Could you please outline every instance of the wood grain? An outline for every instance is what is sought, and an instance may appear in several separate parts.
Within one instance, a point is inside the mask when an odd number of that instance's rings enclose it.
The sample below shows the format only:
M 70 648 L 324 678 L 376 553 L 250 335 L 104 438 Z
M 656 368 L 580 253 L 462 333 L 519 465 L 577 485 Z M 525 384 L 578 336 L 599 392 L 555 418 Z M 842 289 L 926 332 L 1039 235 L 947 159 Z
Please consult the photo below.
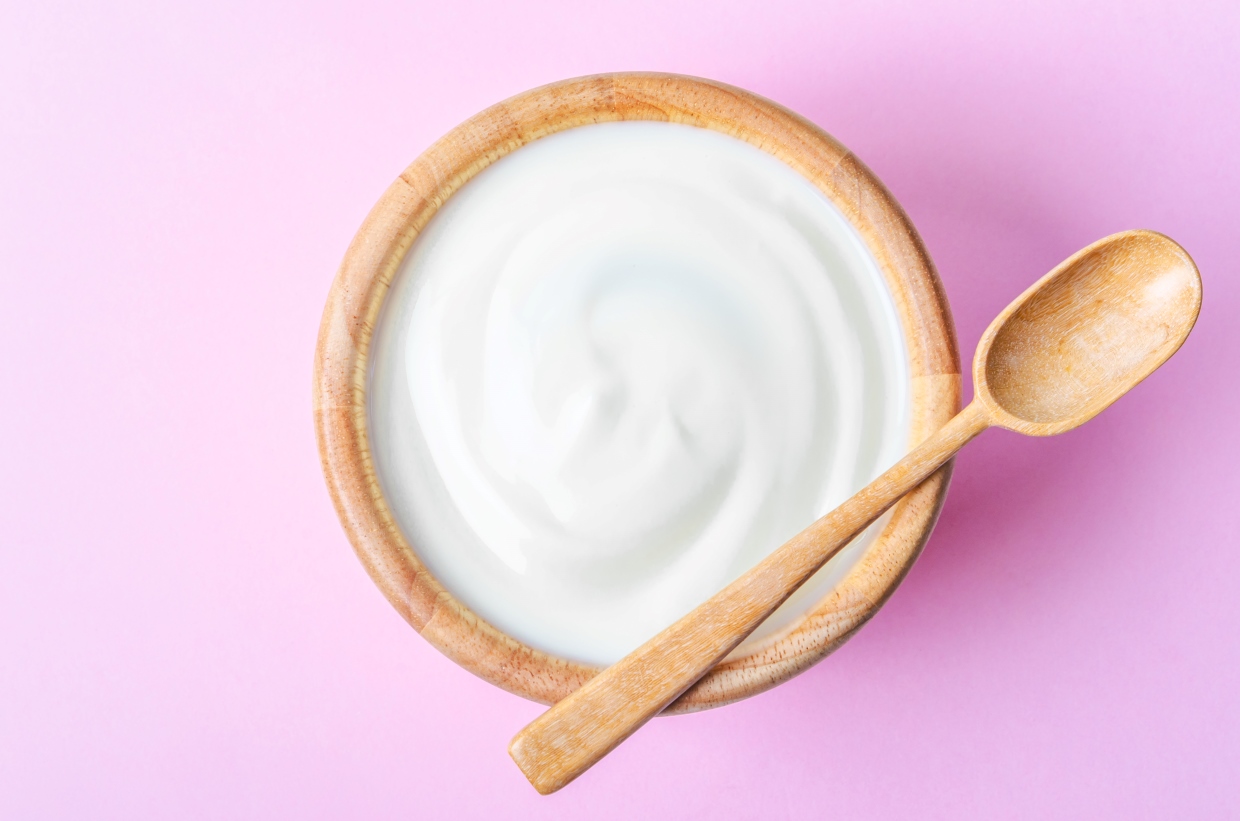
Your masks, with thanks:
M 508 751 L 539 793 L 555 792 L 581 774 L 668 705 L 742 641 L 836 553 L 891 506 L 992 424 L 1039 436 L 1062 432 L 1083 424 L 1148 376 L 1178 349 L 1196 322 L 1201 300 L 1200 277 L 1190 257 L 1170 239 L 1152 232 L 1134 231 L 1108 237 L 1075 254 L 1024 293 L 995 320 L 979 344 L 973 367 L 980 380 L 975 400 L 936 433 L 835 510 L 819 519 L 716 595 L 564 699 L 517 734 Z
M 1031 436 L 1054 435 L 1076 427 L 1100 413 L 1174 354 L 1192 329 L 1200 309 L 1202 293 L 1199 271 L 1188 253 L 1169 237 L 1152 231 L 1138 230 L 1111 235 L 1075 253 L 1023 293 L 992 323 L 980 341 L 973 365 L 975 392 L 995 424 Z
M 531 141 L 565 129 L 603 121 L 650 120 L 682 123 L 727 133 L 776 156 L 810 181 L 852 221 L 880 268 L 896 306 L 906 342 L 911 378 L 911 444 L 916 444 L 947 421 L 960 405 L 960 365 L 947 301 L 927 253 L 903 211 L 874 175 L 840 144 L 811 123 L 773 103 L 742 90 L 709 81 L 671 75 L 626 73 L 574 79 L 526 92 L 477 114 L 430 147 L 391 185 L 363 223 L 345 255 L 325 306 L 315 357 L 313 400 L 316 431 L 325 478 L 346 534 L 372 579 L 404 619 L 447 656 L 491 683 L 547 705 L 559 701 L 598 673 L 596 668 L 547 655 L 503 634 L 467 609 L 428 572 L 392 517 L 372 465 L 366 415 L 367 361 L 375 321 L 386 292 L 410 245 L 443 203 L 483 168 Z M 727 657 L 668 708 L 668 712 L 686 712 L 718 706 L 758 693 L 799 673 L 839 646 L 878 609 L 903 577 L 929 536 L 946 492 L 950 469 L 946 466 L 897 503 L 883 531 L 841 581 L 804 618 L 741 657 Z

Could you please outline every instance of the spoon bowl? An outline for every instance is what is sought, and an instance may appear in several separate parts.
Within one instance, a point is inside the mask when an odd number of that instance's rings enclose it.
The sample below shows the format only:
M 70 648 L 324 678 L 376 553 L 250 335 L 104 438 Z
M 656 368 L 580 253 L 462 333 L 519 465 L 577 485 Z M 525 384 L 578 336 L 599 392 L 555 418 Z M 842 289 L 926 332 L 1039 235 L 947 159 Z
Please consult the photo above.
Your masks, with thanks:
M 1077 252 L 1033 285 L 992 322 L 978 346 L 973 368 L 976 397 L 986 406 L 991 423 L 1028 435 L 1048 436 L 1072 429 L 1091 419 L 1140 382 L 1176 352 L 1190 332 L 1199 313 L 1202 291 L 1199 273 L 1188 253 L 1171 239 L 1154 231 L 1138 230 L 1111 235 Z

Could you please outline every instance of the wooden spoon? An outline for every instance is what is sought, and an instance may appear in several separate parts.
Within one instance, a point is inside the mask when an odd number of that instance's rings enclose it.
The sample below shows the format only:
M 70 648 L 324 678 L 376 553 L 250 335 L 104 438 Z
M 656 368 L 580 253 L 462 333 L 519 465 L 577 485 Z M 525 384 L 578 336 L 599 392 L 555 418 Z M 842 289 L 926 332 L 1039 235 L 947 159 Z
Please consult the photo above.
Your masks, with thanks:
M 1201 302 L 1201 278 L 1190 256 L 1170 238 L 1150 231 L 1128 231 L 1101 240 L 1071 256 L 1020 296 L 992 323 L 980 341 L 973 363 L 975 399 L 935 434 L 833 512 L 822 517 L 716 595 L 544 713 L 514 737 L 508 751 L 540 794 L 555 792 L 589 768 L 702 677 L 856 535 L 990 425 L 1034 436 L 1047 436 L 1070 430 L 1094 417 L 1154 371 L 1179 348 L 1196 322 Z

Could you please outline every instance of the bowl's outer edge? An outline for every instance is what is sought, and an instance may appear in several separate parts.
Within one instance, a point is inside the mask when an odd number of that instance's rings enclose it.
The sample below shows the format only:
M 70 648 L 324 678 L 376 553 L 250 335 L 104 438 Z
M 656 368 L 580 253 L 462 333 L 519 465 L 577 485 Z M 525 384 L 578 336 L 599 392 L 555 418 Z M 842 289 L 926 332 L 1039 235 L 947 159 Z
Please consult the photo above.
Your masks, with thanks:
M 451 131 L 419 156 L 385 192 L 363 223 L 347 251 L 327 299 L 316 348 L 313 389 L 315 427 L 325 477 L 344 530 L 368 573 L 399 613 L 434 646 L 466 669 L 509 691 L 543 703 L 555 703 L 594 675 L 596 668 L 550 656 L 504 635 L 461 604 L 428 572 L 402 534 L 385 501 L 372 464 L 366 427 L 367 354 L 380 305 L 407 249 L 441 204 L 482 168 L 530 141 L 577 125 L 616 120 L 662 120 L 710 128 L 750 142 L 787 163 L 821 189 L 858 229 L 887 280 L 906 338 L 911 380 L 911 447 L 925 438 L 960 409 L 960 366 L 954 328 L 945 293 L 924 245 L 900 206 L 872 172 L 837 141 L 809 121 L 757 95 L 712 81 L 669 74 L 623 73 L 571 79 L 528 91 L 483 111 Z M 951 462 L 896 504 L 887 526 L 843 580 L 803 618 L 744 657 L 725 660 L 666 710 L 688 712 L 719 706 L 759 693 L 800 673 L 836 649 L 877 611 L 903 578 L 928 539 L 943 503 L 951 472 Z

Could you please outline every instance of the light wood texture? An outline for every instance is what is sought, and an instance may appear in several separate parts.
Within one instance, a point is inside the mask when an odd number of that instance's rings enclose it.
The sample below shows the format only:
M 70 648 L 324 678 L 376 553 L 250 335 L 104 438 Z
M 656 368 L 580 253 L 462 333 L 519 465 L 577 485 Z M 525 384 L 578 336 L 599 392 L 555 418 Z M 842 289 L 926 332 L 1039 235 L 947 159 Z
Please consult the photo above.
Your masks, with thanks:
M 976 399 L 985 405 L 991 423 L 1028 435 L 1047 436 L 1073 429 L 1097 415 L 1155 370 L 1179 348 L 1194 325 L 1200 309 L 1202 291 L 1199 273 L 1189 254 L 1170 238 L 1152 231 L 1128 231 L 1105 238 L 1076 253 L 1024 292 L 991 324 L 981 340 L 972 365 Z
M 540 794 L 554 792 L 578 776 L 663 709 L 736 646 L 831 557 L 900 498 L 949 460 L 958 450 L 992 424 L 1033 435 L 1050 435 L 1076 427 L 1099 413 L 1151 373 L 1178 349 L 1196 322 L 1201 300 L 1200 277 L 1188 253 L 1166 237 L 1152 232 L 1134 231 L 1108 237 L 1072 256 L 1017 299 L 992 324 L 980 342 L 973 364 L 979 387 L 974 401 L 931 437 L 837 509 L 819 519 L 732 584 L 539 717 L 513 739 L 509 752 Z
M 374 324 L 389 285 L 412 242 L 445 201 L 480 170 L 524 144 L 567 128 L 603 121 L 654 120 L 682 123 L 727 133 L 763 149 L 802 174 L 829 198 L 856 228 L 879 265 L 894 300 L 905 338 L 911 377 L 911 443 L 918 443 L 948 420 L 959 407 L 960 367 L 950 315 L 938 278 L 918 236 L 896 202 L 864 165 L 817 126 L 758 96 L 710 81 L 660 74 L 612 74 L 566 81 L 518 95 L 471 118 L 428 149 L 391 185 L 360 228 L 337 274 L 323 316 L 315 359 L 314 416 L 325 477 L 344 528 L 365 568 L 394 607 L 422 636 L 456 662 L 494 684 L 536 701 L 554 704 L 597 674 L 597 668 L 549 656 L 503 634 L 468 610 L 427 571 L 393 519 L 373 470 L 367 431 L 367 360 Z M 933 527 L 948 484 L 948 465 L 898 503 L 882 533 L 838 585 L 800 621 L 747 654 L 724 660 L 668 708 L 668 712 L 685 712 L 722 705 L 757 693 L 796 675 L 840 645 L 881 606 L 911 566 Z

